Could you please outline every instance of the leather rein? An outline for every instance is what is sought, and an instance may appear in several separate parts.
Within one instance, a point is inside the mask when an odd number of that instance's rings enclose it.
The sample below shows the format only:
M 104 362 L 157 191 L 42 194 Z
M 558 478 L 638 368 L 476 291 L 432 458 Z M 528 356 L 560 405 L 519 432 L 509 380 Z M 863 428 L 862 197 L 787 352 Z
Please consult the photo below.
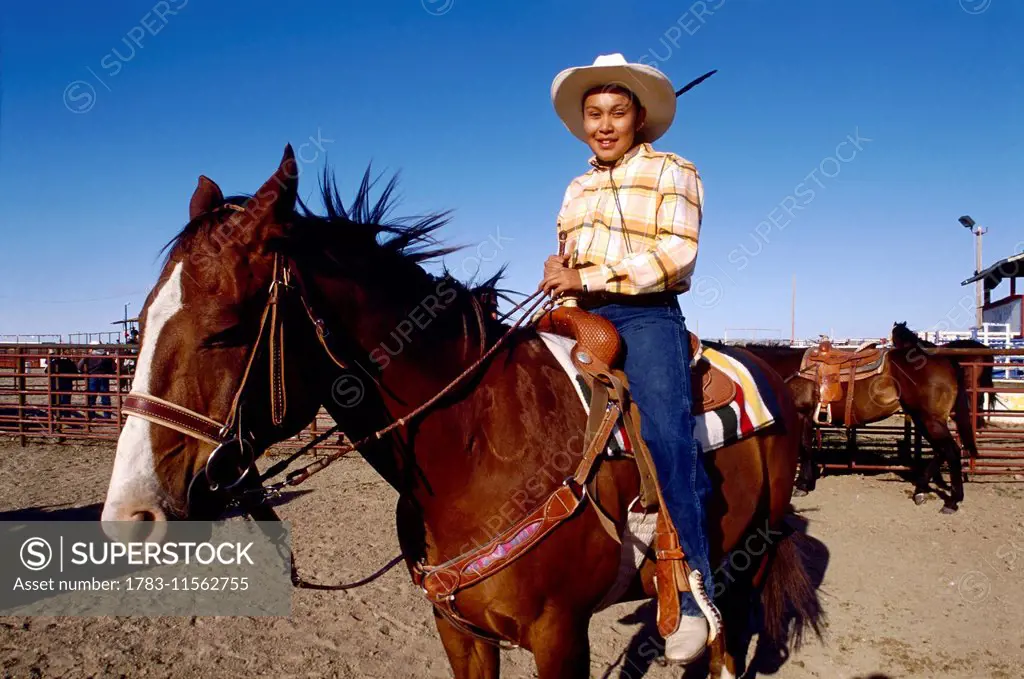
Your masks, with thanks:
M 301 289 L 292 282 L 291 267 L 275 254 L 272 280 L 256 338 L 224 423 L 192 410 L 141 392 L 129 392 L 124 401 L 124 412 L 216 446 L 190 484 L 188 492 L 189 507 L 205 491 L 225 497 L 257 521 L 280 521 L 267 501 L 279 495 L 286 487 L 299 485 L 340 458 L 406 424 L 446 396 L 505 344 L 527 318 L 533 324 L 555 304 L 539 290 L 525 299 L 499 320 L 503 320 L 534 302 L 507 331 L 487 350 L 483 313 L 476 296 L 470 296 L 480 327 L 480 355 L 475 361 L 433 397 L 382 429 L 287 474 L 284 480 L 264 487 L 265 481 L 286 471 L 296 459 L 340 430 L 337 424 L 257 477 L 256 462 L 258 455 L 252 433 L 242 425 L 242 398 L 258 354 L 265 340 L 269 345 L 272 424 L 280 426 L 288 409 L 284 370 L 284 324 L 280 310 L 283 292 L 296 291 L 326 356 L 342 370 L 349 367 L 332 352 L 327 341 L 329 333 L 322 318 L 314 314 Z M 434 567 L 423 561 L 412 564 L 412 578 L 439 612 L 455 627 L 478 639 L 505 647 L 516 647 L 463 619 L 455 607 L 455 594 L 510 565 L 575 513 L 590 496 L 591 473 L 619 417 L 624 419 L 630 439 L 639 438 L 624 402 L 623 388 L 607 369 L 598 372 L 607 389 L 596 388 L 584 444 L 584 455 L 575 473 L 564 480 L 540 505 L 510 529 L 483 546 Z M 350 589 L 374 580 L 402 560 L 401 554 L 369 578 L 347 585 L 328 586 L 302 581 L 292 561 L 292 578 L 294 586 L 318 589 Z M 593 498 L 592 504 L 609 536 L 619 539 L 613 524 Z M 469 334 L 465 332 L 464 357 L 468 352 Z M 243 211 L 241 207 L 228 204 L 222 208 Z
M 261 315 L 258 334 L 249 355 L 244 373 L 232 399 L 227 419 L 219 421 L 201 413 L 143 392 L 132 391 L 124 397 L 122 410 L 126 413 L 216 446 L 189 485 L 189 505 L 199 483 L 205 484 L 204 491 L 230 495 L 230 501 L 251 513 L 254 508 L 279 495 L 285 487 L 298 485 L 342 457 L 406 424 L 453 390 L 502 346 L 513 333 L 545 300 L 539 291 L 518 304 L 500 320 L 504 320 L 533 301 L 529 308 L 490 349 L 486 348 L 485 319 L 479 302 L 471 296 L 480 336 L 479 358 L 431 399 L 386 427 L 288 474 L 285 480 L 266 487 L 262 483 L 288 470 L 291 464 L 309 450 L 339 432 L 340 426 L 336 424 L 256 478 L 255 461 L 259 455 L 253 435 L 242 423 L 242 399 L 259 352 L 264 342 L 269 342 L 272 423 L 277 427 L 283 422 L 287 409 L 284 354 L 285 334 L 281 307 L 285 293 L 296 292 L 304 310 L 326 355 L 339 368 L 346 370 L 350 367 L 335 355 L 328 344 L 330 333 L 323 319 L 315 314 L 302 289 L 294 281 L 290 263 L 275 253 L 268 297 Z M 229 203 L 215 209 L 246 212 L 243 206 Z M 463 356 L 469 355 L 469 332 L 463 317 L 465 340 Z M 554 301 L 546 300 L 545 309 L 550 307 Z

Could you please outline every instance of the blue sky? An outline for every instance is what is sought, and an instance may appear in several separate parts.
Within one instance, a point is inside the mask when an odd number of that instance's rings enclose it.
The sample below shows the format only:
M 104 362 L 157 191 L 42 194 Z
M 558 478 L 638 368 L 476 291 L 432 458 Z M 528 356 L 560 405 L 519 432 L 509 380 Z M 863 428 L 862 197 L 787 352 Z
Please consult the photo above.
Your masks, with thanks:
M 987 227 L 985 265 L 1024 248 L 1024 4 L 1012 0 L 708 1 L 690 2 L 411 0 L 282 3 L 191 0 L 92 3 L 5 3 L 0 11 L 3 98 L 0 125 L 1 333 L 103 331 L 129 301 L 134 315 L 158 275 L 158 249 L 182 226 L 198 174 L 207 174 L 227 192 L 252 192 L 274 170 L 286 142 L 301 150 L 301 195 L 313 197 L 325 162 L 334 169 L 347 196 L 370 161 L 376 171 L 401 171 L 401 213 L 454 209 L 448 239 L 471 247 L 446 261 L 457 276 L 488 275 L 507 262 L 510 287 L 531 292 L 539 280 L 543 259 L 557 248 L 553 223 L 566 184 L 587 168 L 588 149 L 565 130 L 550 106 L 549 87 L 556 72 L 614 51 L 659 67 L 679 85 L 714 67 L 720 72 L 681 99 L 674 127 L 655 146 L 694 161 L 705 183 L 706 207 L 694 291 L 682 299 L 689 326 L 707 337 L 757 327 L 788 337 L 792 277 L 797 283 L 797 335 L 884 336 L 896 319 L 918 328 L 968 327 L 974 291 L 959 285 L 974 269 L 973 237 L 956 222 L 965 212 Z

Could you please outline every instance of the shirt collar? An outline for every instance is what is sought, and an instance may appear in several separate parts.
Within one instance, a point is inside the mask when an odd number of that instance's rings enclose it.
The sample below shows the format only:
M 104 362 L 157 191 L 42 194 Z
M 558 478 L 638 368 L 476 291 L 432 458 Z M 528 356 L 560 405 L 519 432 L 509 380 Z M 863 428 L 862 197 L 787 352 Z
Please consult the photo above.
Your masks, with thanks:
M 649 143 L 644 142 L 635 146 L 624 154 L 612 167 L 616 168 L 620 166 L 624 165 L 641 152 L 649 155 L 653 150 Z M 590 158 L 589 162 L 597 171 L 608 170 L 608 166 L 599 163 L 595 154 Z

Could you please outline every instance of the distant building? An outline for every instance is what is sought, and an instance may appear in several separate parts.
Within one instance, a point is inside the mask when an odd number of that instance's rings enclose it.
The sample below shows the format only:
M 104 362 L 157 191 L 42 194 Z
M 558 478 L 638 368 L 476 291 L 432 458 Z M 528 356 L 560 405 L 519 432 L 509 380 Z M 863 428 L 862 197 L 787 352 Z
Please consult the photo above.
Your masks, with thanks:
M 1016 279 L 1024 277 L 1024 251 L 1002 260 L 962 282 L 965 286 L 980 281 L 984 281 L 984 303 L 982 309 L 982 318 L 984 323 L 1008 324 L 1012 335 L 1019 339 L 1024 339 L 1024 295 L 1016 293 Z M 991 292 L 1005 279 L 1009 279 L 1009 294 L 1005 297 L 992 301 Z

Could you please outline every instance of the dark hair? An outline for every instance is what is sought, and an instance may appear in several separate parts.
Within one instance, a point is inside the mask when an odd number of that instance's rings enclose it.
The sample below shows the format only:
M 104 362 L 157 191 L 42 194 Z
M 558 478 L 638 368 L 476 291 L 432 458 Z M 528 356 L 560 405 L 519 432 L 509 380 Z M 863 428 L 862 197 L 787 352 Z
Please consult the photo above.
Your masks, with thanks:
M 615 82 L 594 86 L 583 93 L 581 101 L 581 108 L 589 96 L 596 93 L 620 93 L 629 97 L 632 105 L 636 108 L 644 108 L 640 100 L 633 90 L 621 83 Z

